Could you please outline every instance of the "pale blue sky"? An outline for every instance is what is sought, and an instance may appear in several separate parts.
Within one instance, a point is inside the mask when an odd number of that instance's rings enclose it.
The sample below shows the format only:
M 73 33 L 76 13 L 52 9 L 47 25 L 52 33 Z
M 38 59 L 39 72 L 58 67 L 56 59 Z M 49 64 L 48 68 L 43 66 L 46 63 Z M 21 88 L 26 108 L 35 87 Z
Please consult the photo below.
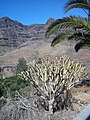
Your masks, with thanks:
M 28 25 L 36 23 L 40 23 L 42 24 L 46 22 L 48 18 L 54 18 L 56 19 L 71 15 L 75 15 L 86 16 L 86 15 L 83 10 L 79 10 L 77 9 L 72 10 L 65 14 L 64 11 L 64 7 L 68 0 L 0 0 L 0 18 L 4 16 L 6 16 L 10 17 L 10 18 L 18 21 L 26 25 Z

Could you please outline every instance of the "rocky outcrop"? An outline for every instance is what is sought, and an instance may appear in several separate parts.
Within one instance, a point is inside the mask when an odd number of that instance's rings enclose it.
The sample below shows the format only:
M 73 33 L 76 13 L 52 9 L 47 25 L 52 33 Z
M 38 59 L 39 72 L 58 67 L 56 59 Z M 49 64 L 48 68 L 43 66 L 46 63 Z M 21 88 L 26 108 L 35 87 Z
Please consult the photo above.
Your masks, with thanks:
M 0 54 L 2 54 L 11 49 L 11 50 L 18 47 L 19 46 L 23 43 L 27 41 L 30 41 L 36 37 L 36 40 L 39 36 L 40 37 L 42 38 L 44 35 L 45 31 L 44 27 L 45 29 L 45 25 L 43 24 L 36 24 L 28 26 L 24 25 L 23 24 L 18 22 L 14 20 L 12 20 L 8 17 L 2 17 L 0 20 Z
M 51 23 L 55 21 L 55 19 L 51 18 L 49 18 L 46 23 L 46 25 L 50 25 Z
M 16 67 L 13 65 L 6 66 L 8 65 L 4 66 L 6 65 L 2 66 L 4 65 L 0 65 L 0 79 L 5 79 L 3 78 L 10 77 L 16 75 L 16 70 L 15 72 Z
M 22 32 L 26 30 L 27 30 L 27 26 L 25 26 L 22 24 L 16 21 L 14 21 L 7 17 L 4 17 L 0 19 L 0 47 L 1 49 L 3 45 L 3 48 L 6 48 L 7 47 L 6 51 L 8 51 L 8 48 L 12 48 L 13 47 L 14 48 L 15 46 L 15 48 L 21 43 L 25 41 L 23 37 L 20 33 L 25 34 L 27 37 L 28 35 Z M 3 53 L 3 51 L 4 50 L 0 49 L 0 52 Z

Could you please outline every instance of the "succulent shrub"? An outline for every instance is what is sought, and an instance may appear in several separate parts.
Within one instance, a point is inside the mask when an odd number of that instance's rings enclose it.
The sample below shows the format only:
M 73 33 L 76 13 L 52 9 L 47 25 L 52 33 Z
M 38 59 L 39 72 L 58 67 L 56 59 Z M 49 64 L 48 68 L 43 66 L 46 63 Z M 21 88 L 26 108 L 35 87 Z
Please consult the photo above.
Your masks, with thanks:
M 46 110 L 51 112 L 55 112 L 55 111 L 64 109 L 65 108 L 69 108 L 67 107 L 71 106 L 71 91 L 70 93 L 71 88 L 80 83 L 83 78 L 85 77 L 85 72 L 84 74 L 85 67 L 84 67 L 78 63 L 70 60 L 70 57 L 66 55 L 62 55 L 61 57 L 55 57 L 54 59 L 48 58 L 40 58 L 31 62 L 30 63 L 27 71 L 24 71 L 19 74 L 19 76 L 23 79 L 27 81 L 31 81 L 29 82 L 36 88 L 37 92 L 38 100 L 36 101 L 37 107 L 42 107 Z

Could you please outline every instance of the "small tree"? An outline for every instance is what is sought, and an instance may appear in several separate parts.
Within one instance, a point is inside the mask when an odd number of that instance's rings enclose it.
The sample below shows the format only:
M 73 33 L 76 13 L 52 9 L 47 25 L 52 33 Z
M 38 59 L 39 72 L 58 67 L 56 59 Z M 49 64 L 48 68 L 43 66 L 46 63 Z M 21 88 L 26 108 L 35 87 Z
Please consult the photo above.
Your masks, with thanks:
M 27 64 L 25 59 L 24 58 L 20 58 L 18 61 L 18 63 L 16 67 L 16 74 L 21 73 L 21 71 L 26 71 L 27 69 Z
M 31 84 L 36 88 L 37 92 L 38 99 L 37 99 L 36 103 L 38 107 L 43 107 L 45 110 L 50 112 L 53 113 L 58 110 L 63 110 L 61 109 L 68 108 L 70 105 L 71 107 L 71 91 L 70 93 L 71 88 L 75 86 L 75 85 L 80 83 L 83 78 L 85 77 L 85 73 L 84 72 L 85 68 L 78 63 L 75 62 L 70 60 L 70 58 L 66 55 L 59 57 L 58 59 L 56 56 L 55 60 L 49 59 L 51 58 L 46 59 L 42 59 L 42 58 L 38 60 L 35 60 L 31 63 L 30 64 L 29 69 L 30 70 L 21 72 L 20 76 L 21 78 L 27 80 L 25 81 L 30 81 Z

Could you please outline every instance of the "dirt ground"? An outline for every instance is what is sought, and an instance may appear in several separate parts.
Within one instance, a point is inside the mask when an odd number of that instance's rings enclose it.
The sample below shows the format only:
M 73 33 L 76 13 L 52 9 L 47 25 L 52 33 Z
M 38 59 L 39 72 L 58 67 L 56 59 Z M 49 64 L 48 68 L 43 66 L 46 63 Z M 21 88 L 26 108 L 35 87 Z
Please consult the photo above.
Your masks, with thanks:
M 84 86 L 78 86 L 77 88 L 73 88 L 72 91 L 72 96 L 74 100 L 73 105 L 73 109 L 70 109 L 56 112 L 53 114 L 52 115 L 47 112 L 44 111 L 40 112 L 39 111 L 37 112 L 33 110 L 32 109 L 28 110 L 19 109 L 19 102 L 15 102 L 13 103 L 11 102 L 3 107 L 3 108 L 0 112 L 0 120 L 73 120 L 82 109 L 85 108 L 86 105 L 90 103 L 90 86 L 82 85 Z M 30 96 L 30 104 L 33 105 L 33 102 L 34 98 L 31 98 Z M 25 96 L 28 96 L 25 94 L 24 92 Z M 31 96 L 30 93 L 29 95 Z M 25 90 L 24 91 L 25 93 Z
M 72 94 L 74 101 L 73 105 L 74 104 L 73 106 L 76 111 L 79 112 L 83 109 L 84 109 L 84 107 L 88 104 L 90 104 L 90 86 L 84 85 L 82 86 L 78 86 L 77 88 L 73 88 L 72 93 Z
M 73 95 L 74 97 L 79 99 L 83 101 L 88 103 L 89 101 L 90 103 L 90 86 L 84 85 L 82 86 L 80 86 L 76 88 L 73 88 Z

